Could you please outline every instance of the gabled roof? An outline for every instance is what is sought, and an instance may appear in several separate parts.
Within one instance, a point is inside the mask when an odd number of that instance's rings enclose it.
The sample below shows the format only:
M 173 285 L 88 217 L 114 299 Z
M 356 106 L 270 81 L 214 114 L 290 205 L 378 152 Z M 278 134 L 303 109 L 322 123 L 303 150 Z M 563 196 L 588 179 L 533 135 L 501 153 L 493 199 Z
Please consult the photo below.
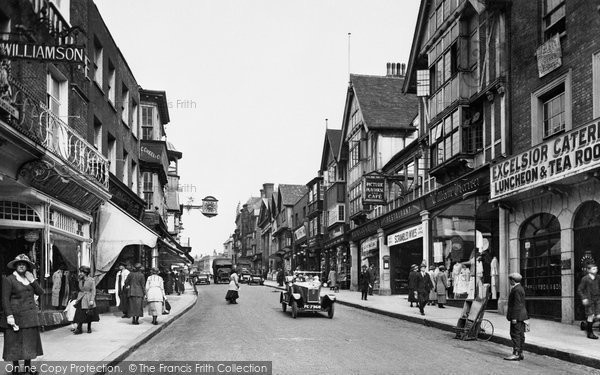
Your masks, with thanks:
M 293 206 L 309 189 L 304 185 L 291 185 L 281 184 L 278 189 L 280 197 L 279 196 L 279 201 L 282 206 Z
M 324 143 L 321 162 L 321 170 L 323 171 L 327 170 L 328 166 L 327 163 L 329 154 L 335 159 L 338 160 L 338 156 L 342 141 L 343 134 L 341 129 L 327 129 L 325 135 Z
M 412 122 L 418 112 L 418 100 L 416 95 L 402 93 L 402 87 L 405 79 L 400 77 L 358 75 L 350 75 L 350 81 L 355 95 L 358 100 L 359 105 L 365 125 L 369 130 L 386 129 L 400 129 L 413 130 Z

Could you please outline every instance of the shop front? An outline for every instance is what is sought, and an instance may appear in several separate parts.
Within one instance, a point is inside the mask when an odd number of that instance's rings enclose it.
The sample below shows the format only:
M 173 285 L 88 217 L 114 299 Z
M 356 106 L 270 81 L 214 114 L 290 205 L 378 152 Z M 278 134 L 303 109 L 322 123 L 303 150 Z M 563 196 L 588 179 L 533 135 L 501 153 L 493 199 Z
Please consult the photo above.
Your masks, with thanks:
M 510 260 L 506 272 L 520 272 L 523 276 L 522 284 L 525 288 L 528 313 L 533 317 L 570 323 L 576 320 L 583 320 L 585 315 L 576 289 L 586 271 L 587 264 L 600 262 L 600 183 L 597 178 L 600 165 L 600 147 L 595 139 L 579 138 L 580 134 L 595 134 L 600 127 L 600 122 L 596 120 L 544 142 L 493 167 L 490 173 L 491 189 L 491 200 L 502 207 L 500 216 L 504 224 L 500 229 L 505 245 L 500 249 Z M 502 301 L 502 309 L 507 303 Z
M 411 264 L 421 265 L 423 255 L 423 224 L 418 225 L 403 229 L 387 236 L 387 243 L 390 253 L 390 265 L 389 263 L 391 286 L 391 294 L 408 294 L 408 282 Z
M 361 268 L 363 264 L 369 267 L 373 265 L 372 271 L 373 273 L 373 289 L 374 293 L 378 293 L 380 289 L 380 277 L 379 267 L 380 263 L 379 248 L 379 239 L 377 235 L 368 238 L 362 241 L 360 245 L 361 257 Z
M 426 199 L 429 216 L 430 234 L 429 241 L 431 245 L 428 262 L 438 268 L 443 265 L 448 275 L 448 293 L 449 305 L 455 301 L 458 307 L 464 299 L 485 298 L 483 284 L 490 284 L 491 295 L 487 308 L 495 309 L 500 290 L 499 279 L 499 229 L 498 208 L 491 204 L 488 197 L 489 183 L 487 176 L 488 170 L 483 169 L 432 192 Z
M 323 245 L 325 254 L 322 259 L 322 270 L 324 270 L 329 281 L 330 275 L 335 277 L 341 289 L 349 289 L 350 287 L 351 268 L 350 253 L 344 225 L 338 225 L 327 232 L 327 239 Z M 334 270 L 334 274 L 330 273 Z

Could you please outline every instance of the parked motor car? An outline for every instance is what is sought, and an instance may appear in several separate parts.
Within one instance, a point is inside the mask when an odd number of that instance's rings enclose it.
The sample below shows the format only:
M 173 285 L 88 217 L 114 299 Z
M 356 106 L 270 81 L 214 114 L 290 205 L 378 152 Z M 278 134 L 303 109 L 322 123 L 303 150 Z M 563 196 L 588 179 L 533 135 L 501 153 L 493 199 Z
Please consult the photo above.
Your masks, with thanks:
M 259 274 L 254 274 L 256 273 L 252 274 L 251 274 L 249 282 L 248 280 L 248 285 L 254 284 L 263 285 L 264 283 L 264 278 Z
M 195 284 L 203 284 L 210 285 L 210 275 L 205 273 L 203 273 L 195 275 Z
M 242 283 L 249 283 L 251 279 L 251 272 L 246 268 L 242 268 L 239 272 L 239 282 Z
M 325 288 L 326 284 L 321 282 L 319 278 L 320 272 L 302 271 L 296 271 L 292 277 L 286 281 L 286 289 L 280 295 L 280 302 L 285 313 L 289 305 L 291 310 L 291 314 L 294 319 L 297 317 L 299 312 L 310 311 L 314 313 L 322 311 L 326 312 L 330 320 L 334 316 L 336 296 L 335 295 L 327 293 Z

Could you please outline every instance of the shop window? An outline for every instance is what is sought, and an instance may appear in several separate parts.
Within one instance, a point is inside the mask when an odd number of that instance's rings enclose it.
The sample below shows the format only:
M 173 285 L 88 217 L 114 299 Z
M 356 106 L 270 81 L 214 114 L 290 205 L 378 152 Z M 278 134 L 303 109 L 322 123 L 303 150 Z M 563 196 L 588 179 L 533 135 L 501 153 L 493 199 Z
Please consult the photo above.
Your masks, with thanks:
M 523 277 L 522 284 L 528 296 L 541 297 L 561 296 L 561 261 L 560 224 L 555 216 L 547 213 L 541 213 L 529 219 L 523 224 L 520 235 L 521 273 Z
M 561 35 L 562 33 L 566 32 L 566 23 L 565 0 L 544 0 L 543 2 L 542 19 L 544 35 L 546 40 L 557 34 Z
M 30 207 L 22 203 L 17 202 L 5 201 L 0 201 L 0 220 L 12 220 L 17 221 L 36 222 L 40 222 L 40 219 L 37 213 Z

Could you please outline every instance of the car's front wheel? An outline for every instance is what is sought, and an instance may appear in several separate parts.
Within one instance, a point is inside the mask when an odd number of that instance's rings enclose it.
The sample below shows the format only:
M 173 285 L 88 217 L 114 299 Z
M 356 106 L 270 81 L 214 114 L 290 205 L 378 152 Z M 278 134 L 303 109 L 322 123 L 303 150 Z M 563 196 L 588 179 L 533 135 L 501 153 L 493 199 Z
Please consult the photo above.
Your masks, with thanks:
M 293 300 L 291 304 L 292 313 L 292 317 L 295 319 L 297 317 L 298 313 L 298 308 L 297 301 Z
M 334 306 L 336 306 L 332 303 L 329 308 L 328 311 L 328 318 L 331 319 L 333 318 L 335 310 Z

